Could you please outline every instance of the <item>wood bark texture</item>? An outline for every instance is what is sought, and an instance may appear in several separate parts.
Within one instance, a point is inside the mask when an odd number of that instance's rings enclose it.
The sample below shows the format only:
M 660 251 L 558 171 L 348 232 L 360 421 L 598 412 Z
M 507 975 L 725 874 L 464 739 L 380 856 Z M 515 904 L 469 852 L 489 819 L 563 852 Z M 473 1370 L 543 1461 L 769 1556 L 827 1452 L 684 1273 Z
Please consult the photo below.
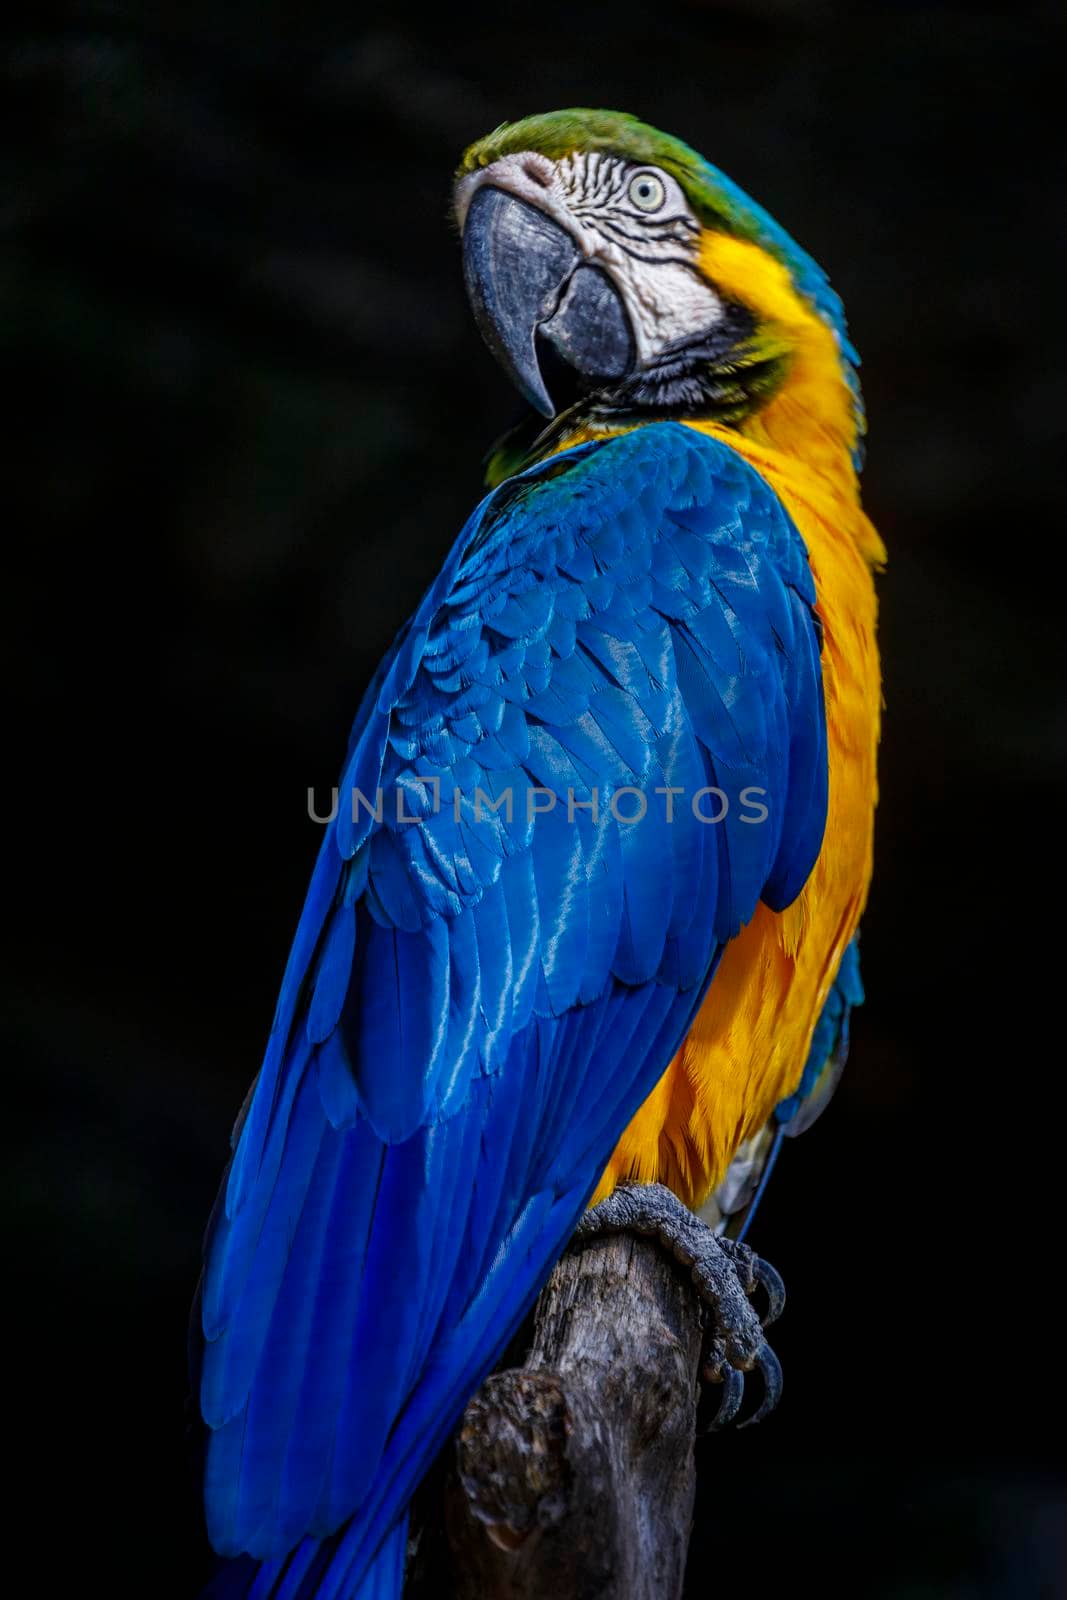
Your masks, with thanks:
M 443 1480 L 443 1532 L 423 1527 L 423 1550 L 407 1587 L 410 1600 L 451 1595 L 460 1600 L 676 1600 L 682 1591 L 695 1488 L 694 1442 L 705 1313 L 691 1285 L 657 1243 L 622 1233 L 571 1246 L 538 1299 L 530 1345 L 520 1365 L 489 1376 L 466 1409 Z

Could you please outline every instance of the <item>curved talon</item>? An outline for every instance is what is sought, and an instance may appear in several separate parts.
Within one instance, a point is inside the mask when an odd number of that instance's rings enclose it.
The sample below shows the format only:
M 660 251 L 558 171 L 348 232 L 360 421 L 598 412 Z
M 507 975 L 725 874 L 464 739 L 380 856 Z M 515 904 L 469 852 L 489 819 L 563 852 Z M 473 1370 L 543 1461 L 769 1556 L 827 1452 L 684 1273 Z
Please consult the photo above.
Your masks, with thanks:
M 720 1431 L 728 1425 L 736 1415 L 741 1405 L 744 1394 L 744 1378 L 741 1372 L 729 1365 L 722 1369 L 721 1378 L 716 1381 L 722 1381 L 723 1391 L 719 1405 L 714 1416 L 708 1426 L 707 1432 Z
M 722 1431 L 738 1414 L 745 1394 L 745 1372 L 759 1368 L 765 1392 L 757 1411 L 740 1426 L 760 1421 L 775 1407 L 782 1389 L 781 1367 L 763 1337 L 763 1329 L 776 1320 L 785 1305 L 785 1289 L 779 1274 L 745 1243 L 713 1234 L 707 1225 L 689 1211 L 672 1191 L 660 1184 L 623 1183 L 580 1220 L 575 1236 L 583 1240 L 604 1233 L 624 1232 L 655 1237 L 677 1262 L 688 1268 L 701 1300 L 710 1308 L 714 1333 L 707 1347 L 704 1380 L 724 1386 L 717 1409 L 707 1432 Z M 758 1289 L 766 1303 L 762 1319 L 752 1301 Z
M 777 1320 L 783 1311 L 786 1300 L 786 1291 L 782 1278 L 769 1263 L 759 1256 L 755 1256 L 752 1264 L 753 1274 L 757 1283 L 762 1286 L 767 1302 L 766 1309 L 761 1319 L 762 1326 L 766 1328 Z
M 776 1407 L 782 1391 L 782 1371 L 778 1359 L 769 1345 L 764 1344 L 757 1357 L 756 1364 L 763 1378 L 765 1391 L 763 1400 L 754 1414 L 738 1425 L 739 1429 L 752 1426 L 763 1420 Z

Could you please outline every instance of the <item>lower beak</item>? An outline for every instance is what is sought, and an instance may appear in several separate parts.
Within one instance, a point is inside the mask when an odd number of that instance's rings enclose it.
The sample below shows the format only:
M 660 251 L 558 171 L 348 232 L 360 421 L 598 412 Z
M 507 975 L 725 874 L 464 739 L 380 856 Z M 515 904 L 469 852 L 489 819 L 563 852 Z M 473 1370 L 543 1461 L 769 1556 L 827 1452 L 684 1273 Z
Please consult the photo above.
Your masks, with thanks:
M 634 342 L 622 302 L 611 280 L 597 268 L 587 264 L 569 233 L 544 213 L 500 189 L 488 185 L 477 190 L 468 209 L 463 236 L 464 276 L 474 314 L 486 343 L 527 401 L 549 419 L 558 411 L 546 387 L 538 357 L 538 339 L 546 340 L 589 390 L 631 372 L 634 364 Z

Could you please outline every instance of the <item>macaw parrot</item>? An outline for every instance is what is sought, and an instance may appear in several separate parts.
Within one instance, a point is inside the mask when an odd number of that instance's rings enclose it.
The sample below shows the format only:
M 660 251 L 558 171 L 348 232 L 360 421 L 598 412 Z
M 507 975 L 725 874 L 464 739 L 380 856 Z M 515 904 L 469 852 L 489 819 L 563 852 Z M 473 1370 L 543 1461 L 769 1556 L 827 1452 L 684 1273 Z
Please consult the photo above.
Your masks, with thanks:
M 841 305 L 823 273 L 770 216 L 692 149 L 627 115 L 576 108 L 504 125 L 465 152 L 453 191 L 468 294 L 481 332 L 527 404 L 526 418 L 491 454 L 488 489 L 364 695 L 285 973 L 264 1060 L 234 1129 L 232 1155 L 207 1233 L 193 1337 L 208 1533 L 223 1561 L 208 1593 L 268 1600 L 395 1600 L 402 1590 L 410 1498 L 478 1385 L 498 1360 L 575 1231 L 650 1224 L 663 1238 L 682 1235 L 714 1314 L 724 1412 L 737 1412 L 743 1370 L 761 1370 L 769 1406 L 778 1377 L 753 1305 L 758 1284 L 777 1302 L 776 1276 L 736 1236 L 782 1136 L 807 1126 L 831 1092 L 846 1051 L 849 1008 L 862 997 L 855 942 L 871 871 L 880 699 L 873 576 L 884 550 L 859 501 L 862 403 Z

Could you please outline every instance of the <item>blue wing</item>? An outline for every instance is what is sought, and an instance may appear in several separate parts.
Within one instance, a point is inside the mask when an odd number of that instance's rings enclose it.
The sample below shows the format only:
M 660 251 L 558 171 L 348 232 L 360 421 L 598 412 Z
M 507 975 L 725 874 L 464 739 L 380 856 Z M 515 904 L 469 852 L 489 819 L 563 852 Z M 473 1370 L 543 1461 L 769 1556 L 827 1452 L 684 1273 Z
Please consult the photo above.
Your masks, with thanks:
M 851 1011 L 863 1003 L 864 995 L 859 956 L 859 937 L 858 933 L 843 954 L 834 981 L 815 1028 L 803 1074 L 796 1091 L 776 1106 L 775 1119 L 788 1138 L 798 1136 L 812 1126 L 825 1109 L 837 1087 L 848 1058 Z
M 724 945 L 762 900 L 778 909 L 799 892 L 820 847 L 826 808 L 826 747 L 814 589 L 801 539 L 768 486 L 729 448 L 673 423 L 572 450 L 506 483 L 480 505 L 365 698 L 288 965 L 263 1067 L 235 1133 L 234 1156 L 208 1234 L 201 1298 L 201 1409 L 207 1427 L 205 1481 L 210 1538 L 220 1552 L 264 1561 L 255 1593 L 294 1593 L 328 1547 L 334 1573 L 358 1581 L 472 1392 L 525 1313 L 566 1242 L 620 1134 L 682 1040 Z M 712 787 L 727 795 L 728 815 L 715 826 L 698 819 L 691 800 Z M 757 790 L 767 818 L 757 823 L 742 790 Z
M 777 1163 L 784 1138 L 793 1138 L 808 1130 L 819 1119 L 835 1092 L 847 1062 L 851 1011 L 865 1001 L 859 959 L 858 932 L 844 953 L 814 1030 L 806 1064 L 796 1091 L 778 1103 L 768 1123 L 740 1147 L 720 1187 L 700 1214 L 713 1226 L 725 1227 L 736 1239 L 745 1240 Z

